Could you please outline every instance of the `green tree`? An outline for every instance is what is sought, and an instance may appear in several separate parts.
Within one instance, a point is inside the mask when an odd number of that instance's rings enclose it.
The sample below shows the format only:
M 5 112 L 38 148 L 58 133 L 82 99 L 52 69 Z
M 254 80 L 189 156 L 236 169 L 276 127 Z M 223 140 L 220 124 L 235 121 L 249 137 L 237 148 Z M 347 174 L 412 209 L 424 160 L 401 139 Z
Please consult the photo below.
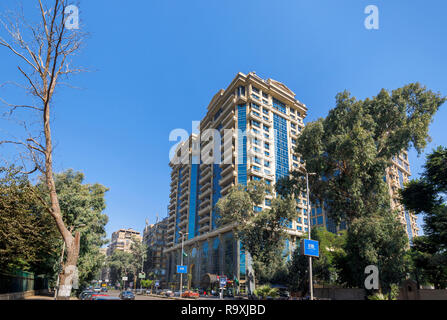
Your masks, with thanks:
M 108 257 L 106 262 L 110 269 L 111 273 L 111 277 L 112 283 L 121 282 L 123 276 L 128 276 L 133 275 L 134 270 L 133 257 L 132 253 L 119 250 L 115 250 L 112 255 Z
M 345 231 L 335 234 L 328 231 L 323 227 L 312 228 L 312 239 L 318 241 L 319 241 L 319 258 L 312 260 L 313 279 L 322 284 L 336 284 L 340 283 L 341 261 L 344 261 L 346 253 L 345 254 L 344 248 L 346 244 L 346 233 Z M 301 255 L 299 246 L 298 245 L 293 254 L 293 256 L 288 266 L 289 274 L 289 284 L 292 290 L 299 291 L 307 291 L 308 287 L 308 257 Z M 307 238 L 307 236 L 303 234 L 303 238 Z
M 264 298 L 270 297 L 274 298 L 279 296 L 278 291 L 278 289 L 274 288 L 272 288 L 268 285 L 261 285 L 263 286 L 260 286 L 255 290 L 254 294 L 262 299 L 266 299 Z
M 135 289 L 136 287 L 136 283 L 138 278 L 138 274 L 143 271 L 144 261 L 147 257 L 147 245 L 142 242 L 134 237 L 131 244 L 132 264 L 133 268 L 135 277 Z
M 359 243 L 351 243 L 346 250 L 348 262 L 355 261 L 363 265 L 378 262 L 384 269 L 383 286 L 390 287 L 390 281 L 397 281 L 401 276 L 401 271 L 395 266 L 389 264 L 384 254 L 390 251 L 396 255 L 396 262 L 404 262 L 402 246 L 405 241 L 397 230 L 400 226 L 396 223 L 396 215 L 391 212 L 389 192 L 384 176 L 391 159 L 402 151 L 413 147 L 420 153 L 429 139 L 428 127 L 437 111 L 446 99 L 415 82 L 390 92 L 382 89 L 378 95 L 370 99 L 358 100 L 345 91 L 336 95 L 336 105 L 329 113 L 327 117 L 307 124 L 298 140 L 296 151 L 297 155 L 305 164 L 308 171 L 316 174 L 309 177 L 310 191 L 312 203 L 324 203 L 328 209 L 328 216 L 338 224 L 344 220 L 348 227 L 348 239 L 359 239 Z M 280 182 L 278 188 L 283 194 L 305 191 L 303 173 L 295 170 L 286 180 Z M 348 265 L 350 272 L 357 272 L 349 278 L 346 274 L 349 283 L 359 285 L 363 270 L 353 265 Z M 381 234 L 385 231 L 390 231 L 391 235 Z M 359 231 L 366 231 L 367 237 Z
M 408 247 L 408 238 L 404 229 L 400 221 L 396 218 L 397 214 L 389 210 L 385 210 L 380 214 L 357 218 L 352 222 L 347 234 L 346 243 L 344 247 L 346 254 L 344 261 L 342 265 L 341 281 L 352 287 L 363 287 L 365 278 L 364 269 L 369 265 L 374 265 L 378 267 L 380 288 L 383 293 L 389 293 L 393 284 L 398 284 L 405 278 L 409 268 L 406 251 Z
M 54 275 L 60 246 L 59 236 L 51 216 L 45 211 L 37 210 L 40 201 L 36 198 L 36 192 L 35 188 L 29 181 L 26 175 L 20 174 L 20 169 L 13 166 L 8 168 L 0 167 L 0 271 L 5 272 L 10 272 L 18 269 L 45 275 L 50 278 Z
M 433 284 L 437 288 L 447 288 L 447 208 L 444 197 L 447 192 L 447 148 L 443 147 L 439 147 L 427 156 L 427 160 L 421 178 L 409 182 L 401 192 L 401 200 L 407 209 L 411 210 L 419 214 L 424 214 L 424 235 L 414 239 L 411 256 L 414 263 L 414 274 L 418 282 L 428 282 Z
M 290 219 L 292 219 L 296 213 L 296 207 L 295 202 L 291 197 L 275 198 L 271 199 L 271 208 L 256 212 L 255 207 L 259 206 L 265 200 L 266 196 L 272 195 L 272 189 L 263 181 L 250 181 L 247 186 L 238 185 L 231 188 L 228 194 L 223 198 L 219 199 L 217 206 L 220 217 L 217 222 L 221 226 L 230 224 L 234 226 L 234 233 L 236 238 L 240 239 L 244 247 L 250 254 L 252 258 L 254 273 L 258 276 L 268 276 L 274 274 L 277 268 L 282 265 L 283 257 L 282 258 L 283 243 L 288 237 L 285 231 L 285 227 Z
M 435 113 L 446 99 L 415 83 L 389 92 L 383 89 L 378 95 L 370 99 L 358 100 L 345 91 L 336 95 L 336 107 L 330 111 L 327 117 L 307 124 L 298 140 L 296 151 L 298 156 L 305 161 L 307 170 L 317 174 L 309 177 L 312 201 L 326 202 L 330 207 L 330 215 L 337 224 L 343 220 L 350 223 L 354 218 L 375 213 L 379 207 L 389 208 L 388 190 L 383 178 L 391 158 L 402 151 L 414 147 L 419 153 L 425 147 L 428 140 L 428 127 Z M 296 171 L 293 182 L 300 181 L 300 173 Z
M 71 169 L 61 173 L 55 174 L 54 179 L 56 188 L 59 198 L 59 202 L 63 220 L 69 230 L 76 230 L 80 231 L 80 247 L 78 263 L 79 277 L 80 286 L 86 285 L 94 279 L 104 264 L 105 260 L 99 249 L 107 243 L 105 227 L 108 221 L 108 216 L 102 212 L 106 209 L 105 198 L 105 193 L 109 190 L 101 184 L 84 184 L 85 177 L 83 173 L 74 171 Z M 43 199 L 48 196 L 48 191 L 45 183 L 42 177 L 42 182 L 37 185 Z

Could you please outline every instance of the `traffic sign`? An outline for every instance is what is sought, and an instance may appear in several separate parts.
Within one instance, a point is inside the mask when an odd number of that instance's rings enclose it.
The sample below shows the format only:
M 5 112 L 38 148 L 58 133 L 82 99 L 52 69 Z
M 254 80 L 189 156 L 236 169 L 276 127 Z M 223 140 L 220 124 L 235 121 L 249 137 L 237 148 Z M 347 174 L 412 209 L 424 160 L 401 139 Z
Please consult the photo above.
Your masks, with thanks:
M 158 279 L 155 283 L 155 286 L 158 287 L 159 287 L 159 283 Z
M 314 240 L 304 239 L 302 240 L 301 241 L 301 254 L 306 256 L 317 257 L 318 259 L 319 255 L 319 242 Z
M 179 273 L 186 274 L 187 272 L 187 266 L 177 265 L 177 273 Z
M 227 278 L 225 276 L 221 276 L 219 279 L 219 282 L 221 287 L 225 287 L 227 283 Z
M 123 282 L 124 281 L 127 281 L 128 279 L 128 277 L 122 277 Z
M 139 273 L 139 278 L 141 279 L 145 279 L 146 276 L 144 272 L 143 273 Z

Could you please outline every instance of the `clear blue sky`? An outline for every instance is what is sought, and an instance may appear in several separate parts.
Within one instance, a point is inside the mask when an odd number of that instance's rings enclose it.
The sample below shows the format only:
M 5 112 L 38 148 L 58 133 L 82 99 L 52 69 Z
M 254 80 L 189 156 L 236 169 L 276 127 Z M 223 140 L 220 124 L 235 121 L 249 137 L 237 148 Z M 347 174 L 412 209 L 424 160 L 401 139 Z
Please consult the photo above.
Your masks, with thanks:
M 227 86 L 237 73 L 255 71 L 263 78 L 272 78 L 284 83 L 297 94 L 297 98 L 309 107 L 308 122 L 323 116 L 333 107 L 335 94 L 347 88 L 355 96 L 362 99 L 377 94 L 381 88 L 393 89 L 417 81 L 447 96 L 447 26 L 445 22 L 447 1 L 328 0 L 312 1 L 291 0 L 271 1 L 258 0 L 230 1 L 190 0 L 136 1 L 92 1 L 80 0 L 82 27 L 91 34 L 85 47 L 76 60 L 77 64 L 97 71 L 77 76 L 72 83 L 83 90 L 62 89 L 56 99 L 54 133 L 57 144 L 55 163 L 57 170 L 71 168 L 84 172 L 88 182 L 98 182 L 110 188 L 107 196 L 108 234 L 121 227 L 130 227 L 142 231 L 146 217 L 153 224 L 157 212 L 161 218 L 166 216 L 169 197 L 170 172 L 168 154 L 173 143 L 168 141 L 169 132 L 176 128 L 191 129 L 191 120 L 199 120 L 205 115 L 208 102 L 218 90 Z M 429 131 L 433 139 L 427 151 L 438 145 L 447 145 L 446 106 L 442 106 Z M 380 30 L 366 30 L 364 26 L 364 8 L 371 3 L 377 5 L 380 11 Z M 0 50 L 0 82 L 16 77 L 17 70 L 5 50 Z M 411 168 L 415 177 L 420 171 L 425 157 L 418 158 L 414 151 L 410 151 Z M 2 0 L 1 9 L 15 7 L 16 0 Z M 32 9 L 32 1 L 26 0 L 25 10 Z M 20 98 L 13 94 L 5 93 L 8 98 Z

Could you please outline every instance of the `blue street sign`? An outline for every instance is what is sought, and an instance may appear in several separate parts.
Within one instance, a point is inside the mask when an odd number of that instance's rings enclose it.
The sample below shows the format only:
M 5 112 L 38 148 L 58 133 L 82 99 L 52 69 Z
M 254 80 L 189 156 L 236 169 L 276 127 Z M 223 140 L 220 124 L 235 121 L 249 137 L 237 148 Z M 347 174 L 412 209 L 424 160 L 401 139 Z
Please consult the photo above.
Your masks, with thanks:
M 225 287 L 227 283 L 227 278 L 225 277 L 220 277 L 219 279 L 220 285 L 221 287 Z
M 159 286 L 159 282 L 158 279 L 155 283 L 155 286 L 158 287 Z
M 187 266 L 177 265 L 177 273 L 182 273 L 186 274 L 187 272 Z
M 302 254 L 306 256 L 317 257 L 318 259 L 319 255 L 319 245 L 318 241 L 306 239 L 304 239 L 301 244 L 302 246 Z

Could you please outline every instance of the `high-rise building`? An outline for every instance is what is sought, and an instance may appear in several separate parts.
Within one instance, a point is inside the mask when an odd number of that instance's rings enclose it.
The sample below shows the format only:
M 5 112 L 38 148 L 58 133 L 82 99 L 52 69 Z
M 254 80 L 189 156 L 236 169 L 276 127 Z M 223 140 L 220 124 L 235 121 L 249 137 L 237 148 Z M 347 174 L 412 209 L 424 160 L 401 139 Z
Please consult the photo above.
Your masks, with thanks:
M 186 255 L 184 264 L 188 264 L 192 279 L 192 284 L 198 286 L 209 275 L 226 275 L 229 279 L 237 278 L 243 286 L 246 280 L 246 272 L 250 265 L 242 246 L 233 236 L 231 225 L 219 229 L 216 224 L 217 214 L 215 208 L 217 201 L 228 193 L 229 189 L 236 184 L 246 185 L 249 180 L 262 180 L 273 186 L 278 179 L 299 168 L 301 160 L 293 154 L 299 133 L 304 127 L 303 120 L 308 112 L 306 106 L 295 98 L 295 93 L 281 83 L 272 79 L 264 80 L 252 72 L 247 75 L 238 73 L 226 90 L 220 90 L 212 99 L 208 107 L 207 113 L 200 123 L 200 136 L 194 134 L 186 141 L 178 146 L 176 154 L 171 160 L 170 165 L 172 169 L 170 201 L 168 208 L 167 254 L 167 280 L 171 283 L 179 282 L 175 269 L 181 260 L 181 243 L 183 238 Z M 290 222 L 288 228 L 292 241 L 285 244 L 285 256 L 292 252 L 296 238 L 307 230 L 306 198 L 304 194 L 298 199 L 297 219 Z M 254 208 L 260 211 L 264 208 L 269 208 L 273 195 L 269 195 L 261 206 Z
M 170 162 L 171 169 L 170 201 L 168 208 L 166 247 L 166 279 L 168 283 L 178 285 L 180 279 L 176 273 L 176 266 L 181 264 L 182 256 L 181 251 L 182 239 L 185 253 L 183 264 L 188 266 L 192 285 L 206 287 L 211 279 L 216 279 L 215 275 L 224 275 L 231 279 L 237 278 L 244 289 L 251 266 L 249 254 L 245 254 L 242 244 L 234 238 L 231 225 L 220 227 L 216 226 L 217 213 L 215 207 L 218 200 L 227 194 L 231 187 L 237 184 L 246 185 L 249 180 L 263 180 L 270 185 L 274 185 L 278 179 L 301 167 L 304 162 L 293 151 L 297 143 L 298 136 L 304 127 L 303 121 L 307 114 L 307 107 L 295 98 L 295 93 L 281 83 L 272 79 L 264 80 L 252 72 L 248 74 L 238 73 L 228 87 L 219 91 L 212 99 L 208 106 L 206 116 L 201 120 L 199 128 L 200 134 L 192 134 L 187 141 L 180 144 Z M 418 232 L 415 217 L 399 204 L 397 188 L 402 186 L 407 180 L 410 174 L 407 152 L 402 152 L 399 156 L 392 159 L 385 175 L 390 188 L 392 208 L 399 210 L 401 222 L 405 225 L 410 239 Z M 284 256 L 289 259 L 297 243 L 298 238 L 308 231 L 308 219 L 306 193 L 302 193 L 297 200 L 297 218 L 288 222 L 287 229 L 290 239 L 284 245 Z M 323 226 L 333 233 L 346 228 L 346 224 L 335 225 L 328 216 L 323 203 L 311 205 L 310 220 L 311 226 Z M 260 211 L 270 206 L 273 195 L 265 197 L 264 203 L 254 209 Z

